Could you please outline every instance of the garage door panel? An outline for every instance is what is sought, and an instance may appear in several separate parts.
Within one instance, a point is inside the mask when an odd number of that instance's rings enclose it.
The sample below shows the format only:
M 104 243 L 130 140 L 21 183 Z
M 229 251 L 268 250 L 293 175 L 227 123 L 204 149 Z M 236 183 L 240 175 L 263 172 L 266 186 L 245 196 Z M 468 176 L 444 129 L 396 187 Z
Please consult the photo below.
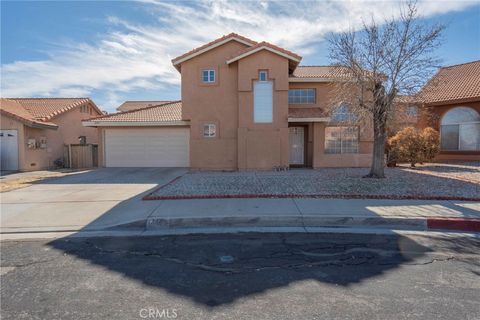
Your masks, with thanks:
M 106 167 L 189 167 L 189 128 L 182 127 L 182 128 L 126 129 L 107 129 L 105 132 L 105 145 Z

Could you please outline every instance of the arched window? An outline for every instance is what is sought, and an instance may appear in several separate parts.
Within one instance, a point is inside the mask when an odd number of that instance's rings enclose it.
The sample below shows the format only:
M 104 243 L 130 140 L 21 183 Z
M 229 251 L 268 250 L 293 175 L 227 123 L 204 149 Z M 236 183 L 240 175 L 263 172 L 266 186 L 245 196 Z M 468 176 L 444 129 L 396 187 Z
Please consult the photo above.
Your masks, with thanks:
M 344 104 L 342 104 L 333 110 L 331 117 L 331 121 L 334 122 L 353 122 L 358 119 L 357 118 L 352 112 L 350 112 L 348 105 Z
M 457 107 L 448 111 L 443 117 L 441 121 L 440 131 L 441 133 L 441 150 L 450 150 L 471 151 L 480 150 L 480 113 L 469 107 Z

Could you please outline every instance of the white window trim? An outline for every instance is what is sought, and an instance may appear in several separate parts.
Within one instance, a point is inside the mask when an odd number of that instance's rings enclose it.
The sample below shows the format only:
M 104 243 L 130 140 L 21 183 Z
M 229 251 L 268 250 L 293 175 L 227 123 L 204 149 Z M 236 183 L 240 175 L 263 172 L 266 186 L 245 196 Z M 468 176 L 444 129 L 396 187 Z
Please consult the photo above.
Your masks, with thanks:
M 215 83 L 216 79 L 216 74 L 214 69 L 206 69 L 202 70 L 202 82 L 205 83 Z M 204 77 L 204 73 L 207 72 L 207 80 L 205 81 Z M 213 80 L 210 79 L 210 73 L 213 72 Z
M 209 123 L 211 124 L 204 124 L 203 127 L 203 137 L 206 138 L 215 138 L 216 136 L 216 126 L 217 125 Z M 207 127 L 208 128 L 207 135 L 205 130 Z
M 260 123 L 258 124 L 267 123 L 273 123 L 273 82 L 271 81 L 255 81 L 254 83 L 253 98 L 254 98 L 253 105 L 253 109 L 254 123 Z M 265 115 L 262 113 L 262 109 L 257 109 L 257 103 L 261 103 L 260 102 L 256 100 L 256 86 L 261 84 L 264 85 L 269 84 L 271 89 L 270 96 L 270 109 L 267 117 L 263 118 L 261 118 Z M 259 108 L 262 106 L 258 105 Z

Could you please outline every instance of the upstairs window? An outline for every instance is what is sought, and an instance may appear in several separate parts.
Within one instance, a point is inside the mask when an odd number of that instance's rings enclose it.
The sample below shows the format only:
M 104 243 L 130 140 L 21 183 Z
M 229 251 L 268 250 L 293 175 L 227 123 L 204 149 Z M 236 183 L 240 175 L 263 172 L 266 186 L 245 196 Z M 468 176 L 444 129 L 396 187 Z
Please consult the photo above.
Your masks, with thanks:
M 290 89 L 288 93 L 289 104 L 314 104 L 316 100 L 316 94 L 315 89 Z
M 205 124 L 203 128 L 204 128 L 203 132 L 203 136 L 206 138 L 214 138 L 216 135 L 216 125 L 214 124 Z
M 202 75 L 202 81 L 205 83 L 211 83 L 215 82 L 215 70 L 203 70 Z
M 259 74 L 259 81 L 267 81 L 268 79 L 268 72 L 266 71 L 260 71 Z
M 254 84 L 254 123 L 269 123 L 273 122 L 273 85 L 271 81 L 255 81 Z
M 353 122 L 357 120 L 357 119 L 356 115 L 351 112 L 350 112 L 349 108 L 346 104 L 342 104 L 336 108 L 332 113 L 331 120 L 333 122 Z
M 407 107 L 406 112 L 407 116 L 412 117 L 417 117 L 418 113 L 418 109 L 417 106 L 412 105 Z

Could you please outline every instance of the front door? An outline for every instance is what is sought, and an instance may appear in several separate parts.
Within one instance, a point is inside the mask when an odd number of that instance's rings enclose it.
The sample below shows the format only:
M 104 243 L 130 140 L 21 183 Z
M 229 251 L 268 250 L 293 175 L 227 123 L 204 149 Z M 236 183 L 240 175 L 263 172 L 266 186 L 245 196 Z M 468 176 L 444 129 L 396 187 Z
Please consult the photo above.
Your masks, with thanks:
M 290 151 L 289 156 L 290 162 L 289 160 L 290 165 L 297 165 L 301 166 L 305 165 L 305 136 L 304 127 L 289 127 L 289 139 Z

